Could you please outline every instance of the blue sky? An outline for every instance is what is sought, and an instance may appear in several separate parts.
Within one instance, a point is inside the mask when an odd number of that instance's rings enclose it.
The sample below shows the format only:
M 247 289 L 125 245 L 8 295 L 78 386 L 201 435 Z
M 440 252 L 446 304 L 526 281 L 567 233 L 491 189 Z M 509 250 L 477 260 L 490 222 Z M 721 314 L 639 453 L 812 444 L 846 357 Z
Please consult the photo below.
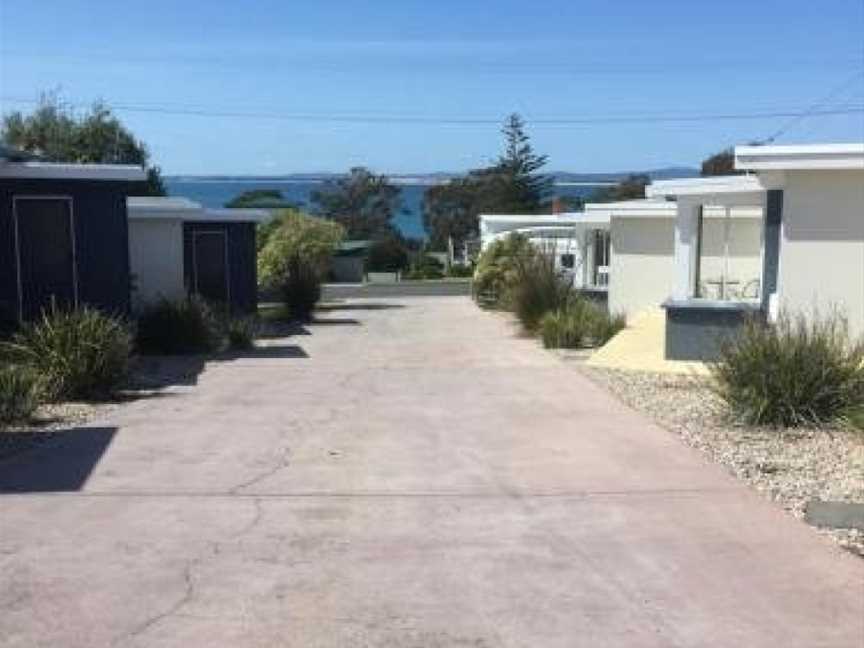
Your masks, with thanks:
M 300 2 L 293 0 L 193 0 L 138 3 L 94 0 L 0 0 L 0 110 L 23 109 L 44 90 L 59 88 L 64 100 L 85 104 L 99 97 L 118 106 L 156 109 L 162 112 L 118 111 L 125 122 L 151 147 L 154 160 L 168 173 L 269 174 L 308 171 L 340 171 L 359 163 L 387 173 L 466 169 L 489 162 L 501 149 L 497 121 L 513 110 L 525 115 L 536 149 L 549 155 L 551 170 L 612 171 L 697 163 L 708 154 L 730 144 L 766 137 L 792 120 L 780 117 L 702 122 L 532 124 L 532 120 L 800 112 L 835 90 L 824 107 L 832 109 L 864 105 L 864 61 L 864 4 L 863 0 L 726 2 L 562 1 L 451 1 Z M 817 116 L 792 125 L 777 143 L 864 140 L 864 114 Z M 442 124 L 441 120 L 478 120 L 482 123 Z

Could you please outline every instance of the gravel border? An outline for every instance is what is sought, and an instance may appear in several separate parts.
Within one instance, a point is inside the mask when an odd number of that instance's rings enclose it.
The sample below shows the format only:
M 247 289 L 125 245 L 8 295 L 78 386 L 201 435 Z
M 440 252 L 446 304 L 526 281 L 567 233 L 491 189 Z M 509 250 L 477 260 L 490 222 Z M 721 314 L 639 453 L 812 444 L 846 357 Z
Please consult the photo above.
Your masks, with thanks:
M 677 434 L 689 445 L 699 450 L 799 518 L 803 518 L 807 503 L 813 500 L 864 503 L 864 432 L 842 428 L 781 430 L 737 425 L 730 422 L 725 406 L 710 388 L 710 379 L 704 377 L 637 372 L 592 367 L 579 363 L 578 370 L 633 408 L 648 415 L 663 427 Z M 864 531 L 853 529 L 818 529 L 852 553 L 864 557 Z

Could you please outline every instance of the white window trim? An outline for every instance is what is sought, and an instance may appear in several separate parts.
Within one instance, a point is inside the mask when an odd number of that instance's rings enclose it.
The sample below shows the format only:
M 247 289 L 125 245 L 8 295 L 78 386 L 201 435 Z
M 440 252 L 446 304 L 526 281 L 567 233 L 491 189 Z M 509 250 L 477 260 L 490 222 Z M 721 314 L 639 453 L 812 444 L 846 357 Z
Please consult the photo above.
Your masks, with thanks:
M 700 291 L 696 283 L 697 273 L 701 282 L 701 267 L 703 252 L 703 242 L 699 240 L 700 234 L 704 235 L 704 225 L 705 221 L 704 208 L 708 203 L 701 203 L 696 216 L 691 238 L 691 270 L 689 282 L 689 295 L 688 300 L 697 302 L 714 303 L 742 304 L 746 305 L 761 304 L 765 282 L 764 275 L 765 265 L 764 261 L 765 247 L 765 207 L 763 198 L 763 213 L 760 230 L 760 247 L 759 264 L 760 270 L 759 283 L 759 296 L 754 299 L 723 299 L 725 298 L 715 299 L 697 295 Z M 728 205 L 722 205 L 724 212 L 724 233 L 723 276 L 728 278 L 729 258 L 729 248 L 731 237 L 731 227 L 732 223 L 731 212 L 732 207 Z
M 20 195 L 13 195 L 13 217 L 15 241 L 16 268 L 18 296 L 18 313 L 19 323 L 24 321 L 24 294 L 21 264 L 21 258 L 18 205 L 18 201 L 37 200 L 49 200 L 62 201 L 68 203 L 68 207 L 72 256 L 73 302 L 73 306 L 77 309 L 79 302 L 79 287 L 77 249 L 77 243 L 75 227 L 74 202 L 73 197 L 69 195 L 37 195 L 24 194 Z

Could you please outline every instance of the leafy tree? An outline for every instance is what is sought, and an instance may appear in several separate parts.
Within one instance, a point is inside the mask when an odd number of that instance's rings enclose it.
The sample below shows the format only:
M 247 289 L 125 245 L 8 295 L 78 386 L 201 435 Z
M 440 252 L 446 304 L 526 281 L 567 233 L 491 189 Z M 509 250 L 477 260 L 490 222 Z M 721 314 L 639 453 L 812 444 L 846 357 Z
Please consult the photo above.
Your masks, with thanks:
M 375 241 L 369 248 L 366 262 L 367 270 L 371 272 L 394 272 L 403 270 L 409 266 L 408 250 L 402 240 L 397 235 L 389 235 Z
M 475 176 L 470 174 L 466 177 L 454 179 L 447 183 L 431 187 L 425 192 L 423 200 L 423 225 L 429 237 L 431 249 L 445 249 L 449 237 L 458 242 L 477 237 L 479 233 L 478 215 L 481 209 L 479 204 L 480 184 Z
M 612 202 L 639 199 L 645 198 L 645 186 L 650 183 L 650 177 L 646 174 L 630 174 L 614 186 L 604 187 L 594 192 L 589 198 L 589 202 Z
M 4 116 L 0 136 L 9 145 L 53 162 L 120 164 L 139 165 L 147 170 L 147 194 L 152 195 L 165 195 L 165 188 L 159 167 L 149 165 L 150 156 L 146 145 L 131 133 L 103 102 L 96 101 L 88 113 L 78 116 L 54 94 L 45 94 L 37 108 L 28 116 L 16 110 Z
M 323 219 L 305 215 L 296 210 L 281 210 L 273 220 L 263 226 L 270 230 L 258 254 L 258 272 L 262 284 L 271 285 L 285 281 L 292 267 L 300 263 L 313 267 L 321 274 L 325 271 L 331 255 L 344 236 L 344 228 L 339 224 Z
M 535 153 L 525 132 L 523 119 L 515 113 L 508 117 L 502 130 L 505 141 L 504 151 L 494 165 L 470 171 L 466 176 L 456 178 L 445 184 L 432 187 L 425 192 L 423 204 L 423 222 L 433 248 L 443 248 L 450 236 L 457 244 L 478 235 L 478 216 L 482 213 L 536 214 L 548 211 L 552 207 L 546 202 L 553 180 L 537 172 L 546 164 L 546 157 Z
M 735 169 L 734 158 L 734 151 L 731 147 L 709 157 L 704 160 L 701 166 L 701 176 L 734 175 L 743 173 Z
M 396 232 L 391 220 L 401 207 L 401 190 L 390 182 L 386 175 L 376 175 L 364 167 L 356 167 L 351 169 L 348 176 L 326 182 L 323 189 L 312 192 L 311 199 L 317 208 L 317 213 L 342 225 L 348 239 L 370 239 Z
M 225 204 L 225 208 L 295 208 L 297 205 L 288 201 L 280 190 L 262 189 L 264 190 L 252 190 L 243 192 Z

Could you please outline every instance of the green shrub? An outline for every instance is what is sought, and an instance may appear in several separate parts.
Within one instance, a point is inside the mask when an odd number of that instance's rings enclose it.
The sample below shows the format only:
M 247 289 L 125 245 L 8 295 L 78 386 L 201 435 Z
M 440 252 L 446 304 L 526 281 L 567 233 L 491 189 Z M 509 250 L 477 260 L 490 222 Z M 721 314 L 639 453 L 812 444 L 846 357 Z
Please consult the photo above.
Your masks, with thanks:
M 0 365 L 0 426 L 28 419 L 40 404 L 42 393 L 42 384 L 36 371 L 26 366 Z
M 7 346 L 11 358 L 16 363 L 30 368 L 40 375 L 47 398 L 68 399 L 90 399 L 107 397 L 125 381 L 128 373 L 131 337 L 124 321 L 87 307 L 77 310 L 63 310 L 53 307 L 35 322 L 25 325 Z
M 546 313 L 566 308 L 568 304 L 575 296 L 569 280 L 561 276 L 556 267 L 554 255 L 538 249 L 537 253 L 518 257 L 515 262 L 515 279 L 510 292 L 514 312 L 526 331 L 532 332 L 536 330 L 542 318 Z
M 366 262 L 366 272 L 397 272 L 406 269 L 409 264 L 409 259 L 407 247 L 397 236 L 391 235 L 376 241 L 369 247 Z
M 316 268 L 321 276 L 325 273 L 332 255 L 344 236 L 344 228 L 332 220 L 304 215 L 295 209 L 285 209 L 278 212 L 272 221 L 259 226 L 259 251 L 257 259 L 259 281 L 263 286 L 276 287 L 283 283 L 289 272 L 292 260 L 299 258 Z
M 469 278 L 473 276 L 474 272 L 474 268 L 470 265 L 458 265 L 452 264 L 447 271 L 447 276 L 455 278 Z
M 283 303 L 290 316 L 297 319 L 305 320 L 310 318 L 322 294 L 320 274 L 317 268 L 311 263 L 300 257 L 293 257 L 286 266 L 286 273 L 281 282 L 279 288 Z
M 440 279 L 444 277 L 444 265 L 436 258 L 432 256 L 426 255 L 417 260 L 403 275 L 403 279 L 414 280 L 429 280 Z
M 248 350 L 254 348 L 254 343 L 258 327 L 257 320 L 253 317 L 228 317 L 225 322 L 225 331 L 229 349 L 236 350 Z
M 516 282 L 517 275 L 516 266 L 519 259 L 535 255 L 538 251 L 525 235 L 514 233 L 493 241 L 480 256 L 474 274 L 472 289 L 475 299 L 482 305 L 498 308 L 507 309 L 512 308 L 512 289 Z
M 566 307 L 546 313 L 540 321 L 539 329 L 542 342 L 546 348 L 575 348 L 601 346 L 625 326 L 625 319 L 623 315 L 610 315 L 602 308 L 583 297 L 574 297 L 568 303 Z
M 853 342 L 849 339 L 847 321 L 836 313 L 823 319 L 817 314 L 810 318 L 801 314 L 794 316 L 782 315 L 774 326 L 754 320 L 748 322 L 741 333 L 722 345 L 719 360 L 711 365 L 718 395 L 727 403 L 733 414 L 745 423 L 786 427 L 824 423 L 851 418 L 864 402 L 864 341 Z
M 218 316 L 204 300 L 196 296 L 174 301 L 165 299 L 157 302 L 145 310 L 138 319 L 136 345 L 139 351 L 146 354 L 165 354 L 169 355 L 207 353 L 218 350 L 221 346 L 223 337 Z

